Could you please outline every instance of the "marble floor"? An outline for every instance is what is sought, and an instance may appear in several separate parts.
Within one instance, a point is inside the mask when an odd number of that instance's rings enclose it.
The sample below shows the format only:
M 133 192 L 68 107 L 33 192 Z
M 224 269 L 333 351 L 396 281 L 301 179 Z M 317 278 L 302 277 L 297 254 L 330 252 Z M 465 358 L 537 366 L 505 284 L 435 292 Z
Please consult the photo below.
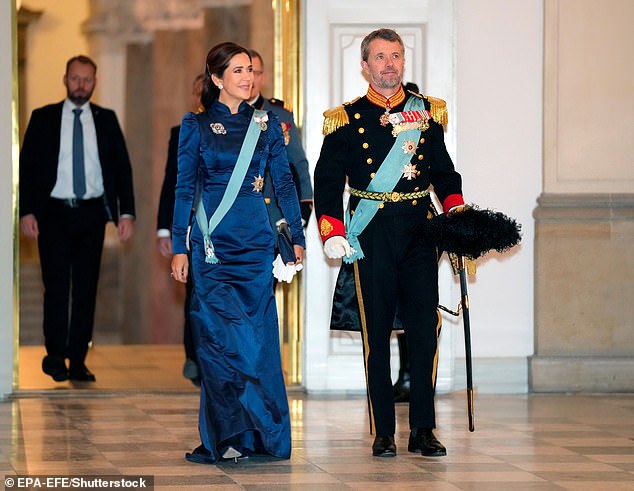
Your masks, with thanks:
M 289 391 L 292 422 L 293 452 L 290 460 L 274 461 L 255 458 L 209 466 L 186 462 L 183 455 L 198 444 L 197 427 L 198 390 L 180 375 L 182 351 L 175 346 L 138 347 L 102 347 L 92 350 L 87 363 L 97 376 L 96 384 L 55 383 L 39 373 L 41 347 L 21 347 L 19 388 L 9 400 L 0 403 L 0 470 L 5 475 L 133 475 L 153 476 L 155 490 L 391 490 L 414 489 L 448 491 L 533 491 L 537 490 L 616 491 L 634 490 L 634 394 L 584 395 L 556 394 L 510 395 L 475 394 L 475 432 L 468 432 L 465 393 L 442 394 L 437 397 L 438 436 L 448 449 L 447 457 L 427 458 L 407 452 L 407 404 L 397 404 L 397 458 L 373 458 L 370 453 L 372 438 L 367 432 L 366 400 L 362 394 L 307 394 L 293 387 Z

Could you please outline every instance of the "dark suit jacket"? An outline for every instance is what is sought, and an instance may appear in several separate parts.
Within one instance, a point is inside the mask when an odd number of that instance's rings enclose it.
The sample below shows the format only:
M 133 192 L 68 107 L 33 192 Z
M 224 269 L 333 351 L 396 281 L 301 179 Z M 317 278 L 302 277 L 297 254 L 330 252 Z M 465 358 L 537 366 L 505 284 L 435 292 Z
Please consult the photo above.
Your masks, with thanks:
M 175 190 L 177 177 L 178 163 L 178 147 L 180 130 L 180 126 L 171 127 L 168 148 L 168 154 L 165 169 L 165 173 L 160 195 L 157 222 L 157 230 L 163 229 L 167 229 L 171 231 L 173 217 L 175 197 Z
M 63 102 L 48 105 L 33 111 L 25 133 L 20 158 L 20 216 L 34 214 L 38 220 L 47 206 L 50 194 L 56 183 L 59 151 Z M 95 126 L 104 187 L 104 204 L 108 219 L 117 223 L 120 215 L 125 214 L 135 216 L 135 208 L 131 164 L 123 135 L 114 112 L 91 103 L 90 105 Z

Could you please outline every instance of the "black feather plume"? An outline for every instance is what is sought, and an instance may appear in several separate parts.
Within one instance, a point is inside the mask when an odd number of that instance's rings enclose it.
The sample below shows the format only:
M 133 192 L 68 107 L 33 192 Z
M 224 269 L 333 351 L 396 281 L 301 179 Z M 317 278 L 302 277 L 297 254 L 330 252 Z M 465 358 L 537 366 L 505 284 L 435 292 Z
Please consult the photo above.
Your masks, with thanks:
M 433 243 L 442 250 L 475 259 L 492 250 L 502 253 L 510 249 L 521 241 L 521 225 L 511 218 L 500 212 L 471 206 L 448 216 L 443 214 L 426 221 L 422 228 L 423 240 L 427 243 Z

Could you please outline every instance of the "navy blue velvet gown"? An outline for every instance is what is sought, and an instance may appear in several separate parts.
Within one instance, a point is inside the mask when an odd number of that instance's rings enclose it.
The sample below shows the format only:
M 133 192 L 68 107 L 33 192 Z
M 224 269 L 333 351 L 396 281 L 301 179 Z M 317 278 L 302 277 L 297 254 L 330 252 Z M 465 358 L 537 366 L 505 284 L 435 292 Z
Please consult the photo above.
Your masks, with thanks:
M 199 431 L 204 450 L 198 448 L 191 460 L 204 463 L 218 462 L 229 445 L 244 455 L 265 454 L 281 458 L 290 458 L 291 442 L 289 411 L 281 364 L 277 311 L 273 293 L 272 267 L 275 237 L 270 225 L 262 193 L 254 190 L 253 182 L 269 167 L 275 189 L 296 244 L 305 245 L 298 200 L 286 155 L 281 125 L 275 116 L 269 112 L 266 130 L 261 132 L 247 173 L 233 205 L 213 232 L 211 237 L 219 264 L 205 263 L 202 234 L 194 219 L 190 239 L 191 252 L 190 279 L 194 281 L 191 308 L 192 324 L 197 336 L 197 352 L 202 376 L 199 418 Z M 186 238 L 190 214 L 194 201 L 197 179 L 201 184 L 203 205 L 209 219 L 219 204 L 233 170 L 254 109 L 243 101 L 237 114 L 231 114 L 228 107 L 216 100 L 203 114 L 187 113 L 182 120 L 178 156 L 178 173 L 173 228 L 173 254 L 187 253 Z M 211 126 L 220 122 L 225 133 L 216 125 L 216 133 Z

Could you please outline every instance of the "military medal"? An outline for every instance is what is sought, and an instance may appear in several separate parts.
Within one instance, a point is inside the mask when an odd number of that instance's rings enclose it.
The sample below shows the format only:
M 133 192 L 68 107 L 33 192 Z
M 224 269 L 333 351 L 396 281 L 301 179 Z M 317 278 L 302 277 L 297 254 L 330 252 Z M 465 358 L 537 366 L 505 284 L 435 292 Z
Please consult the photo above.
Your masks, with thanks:
M 282 122 L 281 125 L 283 133 L 284 139 L 284 143 L 287 147 L 290 141 L 290 131 L 291 127 L 290 123 L 286 122 Z
M 264 179 L 262 176 L 258 175 L 251 184 L 252 184 L 254 188 L 253 190 L 257 193 L 261 192 L 263 188 L 264 183 Z
M 392 134 L 395 138 L 401 131 L 404 131 L 416 129 L 422 131 L 426 131 L 429 127 L 429 120 L 431 117 L 430 113 L 426 110 L 416 110 L 414 111 L 406 111 L 390 114 L 388 121 L 393 125 Z
M 219 134 L 223 135 L 227 133 L 225 128 L 224 127 L 221 123 L 211 123 L 209 126 L 214 134 Z
M 380 124 L 385 127 L 390 121 L 390 112 L 389 112 L 391 108 L 388 103 L 385 108 L 385 113 L 380 116 L 379 121 L 380 119 Z

